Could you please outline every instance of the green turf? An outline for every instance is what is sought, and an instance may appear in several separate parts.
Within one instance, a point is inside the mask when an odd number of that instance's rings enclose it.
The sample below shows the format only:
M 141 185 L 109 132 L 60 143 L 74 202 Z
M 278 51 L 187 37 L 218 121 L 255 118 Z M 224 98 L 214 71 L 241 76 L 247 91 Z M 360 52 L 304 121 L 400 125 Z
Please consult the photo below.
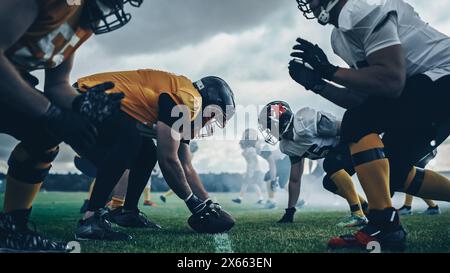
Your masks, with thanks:
M 346 212 L 304 210 L 296 215 L 296 223 L 279 225 L 275 223 L 283 213 L 282 209 L 268 211 L 252 205 L 239 205 L 229 202 L 234 195 L 228 194 L 217 194 L 219 202 L 236 218 L 237 224 L 229 233 L 232 248 L 234 252 L 266 252 L 270 253 L 326 252 L 326 244 L 329 238 L 352 230 L 335 227 L 341 217 L 345 216 Z M 159 207 L 143 208 L 144 212 L 153 220 L 163 226 L 163 230 L 156 231 L 139 229 L 139 230 L 123 229 L 135 238 L 130 242 L 81 242 L 82 252 L 178 252 L 215 252 L 214 236 L 210 235 L 200 235 L 192 232 L 186 222 L 189 215 L 187 210 L 182 202 L 173 196 L 169 198 L 167 203 L 158 202 Z M 42 233 L 59 239 L 68 241 L 73 239 L 73 232 L 80 215 L 78 210 L 86 193 L 41 193 L 34 206 L 32 219 Z M 404 226 L 409 231 L 407 252 L 450 252 L 450 210 L 446 209 L 440 216 L 412 216 L 402 219 Z M 4 197 L 0 195 L 0 203 Z

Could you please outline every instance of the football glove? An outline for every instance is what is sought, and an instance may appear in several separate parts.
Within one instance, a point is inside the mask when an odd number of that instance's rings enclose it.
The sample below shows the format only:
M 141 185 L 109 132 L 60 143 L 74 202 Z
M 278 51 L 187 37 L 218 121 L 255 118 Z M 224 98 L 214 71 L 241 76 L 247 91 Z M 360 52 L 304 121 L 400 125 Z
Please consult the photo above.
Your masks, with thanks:
M 297 38 L 297 44 L 293 47 L 294 51 L 291 55 L 293 58 L 298 58 L 301 62 L 309 64 L 314 70 L 318 72 L 320 76 L 324 79 L 331 80 L 337 71 L 339 67 L 331 64 L 323 50 L 317 45 L 315 45 L 308 41 L 301 38 Z
M 294 59 L 289 62 L 289 73 L 292 79 L 301 85 L 307 90 L 310 90 L 317 94 L 320 94 L 326 86 L 326 82 L 322 78 L 319 73 L 309 68 L 303 63 L 302 63 Z
M 232 216 L 224 210 L 221 207 L 218 203 L 215 203 L 210 200 L 207 200 L 197 207 L 192 216 L 188 218 L 188 223 L 192 229 L 199 233 L 221 233 L 225 232 L 229 230 L 233 227 L 235 222 Z
M 75 112 L 79 113 L 84 116 L 90 121 L 95 124 L 99 124 L 109 117 L 116 113 L 120 110 L 121 101 L 124 97 L 124 93 L 106 93 L 105 91 L 109 90 L 115 87 L 112 82 L 105 82 L 90 88 L 88 88 L 86 92 L 76 97 L 72 103 L 72 107 Z

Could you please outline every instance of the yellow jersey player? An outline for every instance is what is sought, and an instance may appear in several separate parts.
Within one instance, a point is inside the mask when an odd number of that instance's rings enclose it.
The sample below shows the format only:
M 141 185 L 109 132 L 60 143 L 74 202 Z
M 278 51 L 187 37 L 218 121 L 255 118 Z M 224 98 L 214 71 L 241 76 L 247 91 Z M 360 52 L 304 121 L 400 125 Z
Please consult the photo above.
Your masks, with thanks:
M 235 105 L 233 92 L 226 82 L 221 78 L 210 76 L 194 82 L 186 77 L 166 72 L 149 69 L 103 73 L 80 78 L 76 84 L 77 88 L 82 92 L 99 83 L 107 81 L 114 83 L 114 87 L 110 92 L 123 92 L 124 96 L 120 111 L 107 120 L 99 128 L 96 149 L 78 151 L 97 166 L 96 182 L 88 206 L 88 210 L 80 221 L 76 230 L 76 240 L 130 240 L 131 236 L 112 229 L 109 221 L 125 227 L 152 228 L 156 227 L 138 208 L 139 199 L 157 161 L 170 188 L 185 202 L 192 214 L 188 222 L 195 231 L 212 233 L 228 231 L 234 224 L 232 217 L 217 204 L 212 202 L 192 164 L 189 142 L 195 136 L 199 135 L 202 128 L 208 128 L 207 133 L 211 134 L 215 124 L 224 127 L 229 119 L 234 115 Z M 109 213 L 104 207 L 112 190 L 126 169 L 130 169 L 127 190 L 124 206 Z M 152 136 L 156 134 L 157 146 L 153 143 Z

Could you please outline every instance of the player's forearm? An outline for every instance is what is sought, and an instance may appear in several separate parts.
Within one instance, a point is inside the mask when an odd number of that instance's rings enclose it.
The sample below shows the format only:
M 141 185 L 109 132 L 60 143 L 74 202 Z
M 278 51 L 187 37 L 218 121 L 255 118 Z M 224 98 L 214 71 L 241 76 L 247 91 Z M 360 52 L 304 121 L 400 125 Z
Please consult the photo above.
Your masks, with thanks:
M 199 176 L 195 170 L 192 166 L 184 166 L 183 168 L 186 176 L 187 182 L 189 185 L 194 194 L 198 197 L 203 200 L 205 200 L 209 198 L 209 196 L 203 185 Z
M 288 189 L 289 196 L 288 199 L 288 208 L 292 208 L 295 207 L 298 201 L 300 195 L 301 181 L 302 180 L 289 180 Z
M 379 96 L 391 98 L 396 98 L 400 96 L 405 84 L 405 76 L 401 71 L 397 71 L 381 65 L 375 65 L 357 70 L 353 69 L 341 68 L 338 69 L 333 78 L 333 82 L 352 90 L 357 90 L 370 96 Z
M 164 157 L 159 157 L 158 162 L 164 177 L 169 186 L 175 193 L 179 197 L 184 200 L 189 197 L 192 192 L 187 181 L 185 174 L 180 161 L 176 159 L 169 157 L 168 158 Z
M 34 117 L 42 116 L 48 109 L 50 104 L 48 100 L 41 94 L 24 81 L 15 68 L 1 51 L 0 54 L 0 101 L 9 105 L 15 109 L 22 111 Z
M 339 106 L 345 109 L 349 109 L 355 107 L 359 105 L 365 101 L 368 95 L 351 90 L 347 88 L 343 88 L 336 86 L 332 84 L 327 84 L 323 91 L 319 92 L 321 96 Z
M 72 109 L 72 103 L 75 98 L 75 97 L 79 95 L 75 89 L 69 84 L 67 82 L 63 82 L 45 88 L 45 92 L 46 96 L 50 99 L 51 102 L 57 105 L 62 108 L 68 109 Z

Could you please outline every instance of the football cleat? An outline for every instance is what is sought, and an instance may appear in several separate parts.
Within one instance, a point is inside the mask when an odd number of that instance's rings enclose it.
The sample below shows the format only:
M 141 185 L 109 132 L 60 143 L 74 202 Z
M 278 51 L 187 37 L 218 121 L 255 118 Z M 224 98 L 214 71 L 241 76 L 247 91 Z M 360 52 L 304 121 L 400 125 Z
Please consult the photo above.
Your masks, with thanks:
M 399 209 L 398 210 L 399 215 L 404 216 L 409 216 L 413 214 L 412 211 L 411 207 L 403 206 Z
M 111 211 L 109 217 L 111 222 L 123 227 L 134 228 L 146 228 L 161 229 L 161 226 L 155 223 L 148 219 L 148 218 L 144 213 L 139 210 L 128 211 L 123 209 L 123 207 L 119 207 Z
M 149 200 L 145 200 L 143 204 L 145 206 L 157 207 L 158 205 L 154 202 Z
M 80 220 L 76 229 L 75 234 L 75 239 L 80 241 L 89 240 L 94 240 L 117 241 L 127 241 L 132 239 L 132 236 L 122 232 L 118 231 L 114 231 L 111 226 L 111 223 L 109 219 L 109 213 L 107 209 L 102 208 L 96 211 L 93 216 L 89 218 L 84 220 Z
M 354 234 L 345 235 L 333 238 L 328 242 L 328 247 L 331 249 L 367 249 L 367 245 L 371 242 L 378 242 L 380 245 L 382 250 L 400 251 L 404 251 L 406 247 L 406 238 L 407 234 L 405 230 L 399 225 L 396 230 L 386 231 L 382 231 L 372 226 L 368 225 Z
M 165 196 L 164 195 L 160 195 L 160 198 L 162 202 L 166 203 L 166 201 L 167 201 Z
M 423 215 L 437 215 L 441 214 L 441 212 L 439 206 L 436 205 L 435 207 L 429 207 L 424 211 L 419 214 Z
M 293 223 L 294 221 L 294 217 L 296 210 L 294 206 L 293 208 L 289 208 L 285 209 L 285 213 L 279 221 L 276 222 L 278 223 Z
M 202 203 L 195 213 L 189 217 L 188 222 L 189 226 L 195 231 L 199 233 L 206 233 L 210 234 L 221 233 L 225 232 L 229 230 L 234 226 L 235 222 L 233 218 L 229 213 L 222 209 L 218 203 L 214 203 L 210 200 L 209 200 Z
M 349 216 L 344 218 L 344 219 L 336 225 L 339 227 L 357 227 L 367 225 L 368 221 L 368 220 L 365 216 L 361 216 L 363 217 L 353 214 Z
M 264 199 L 261 199 L 257 201 L 256 204 L 259 205 L 263 205 L 264 201 Z
M 70 252 L 71 249 L 64 243 L 56 242 L 42 236 L 36 232 L 36 227 L 32 231 L 28 226 L 28 221 L 31 209 L 27 210 L 20 210 L 9 213 L 0 213 L 0 253 L 45 253 L 65 253 Z
M 232 202 L 239 204 L 243 203 L 241 202 L 243 201 L 239 198 L 234 198 L 236 199 L 232 199 Z
M 328 247 L 332 249 L 346 249 L 350 248 L 357 249 L 367 249 L 367 245 L 371 242 L 377 242 L 381 245 L 381 250 L 403 251 L 406 246 L 406 232 L 400 224 L 399 215 L 396 209 L 391 207 L 381 210 L 371 210 L 368 215 L 369 223 L 359 231 L 352 235 L 345 235 L 333 238 L 328 242 Z

